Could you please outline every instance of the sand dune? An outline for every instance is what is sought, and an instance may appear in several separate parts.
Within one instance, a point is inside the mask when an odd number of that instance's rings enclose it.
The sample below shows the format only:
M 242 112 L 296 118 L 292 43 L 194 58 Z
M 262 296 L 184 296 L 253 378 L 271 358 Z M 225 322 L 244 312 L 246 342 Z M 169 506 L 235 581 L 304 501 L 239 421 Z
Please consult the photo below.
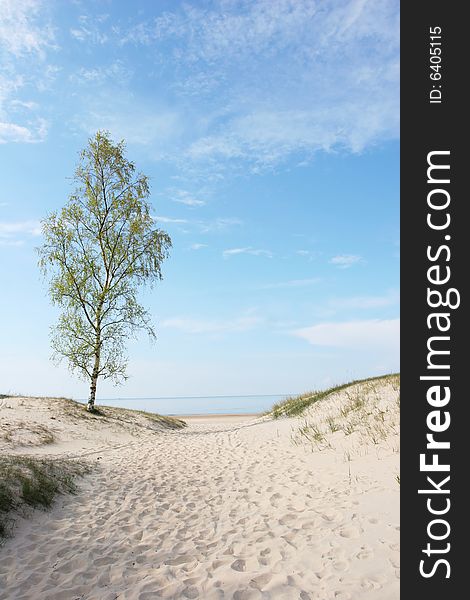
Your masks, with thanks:
M 77 496 L 61 496 L 50 512 L 37 512 L 32 519 L 19 521 L 14 535 L 0 550 L 0 599 L 5 600 L 21 599 L 74 600 L 216 599 L 387 600 L 399 598 L 399 573 L 398 454 L 391 439 L 368 445 L 352 442 L 358 450 L 347 461 L 339 442 L 340 432 L 334 432 L 337 443 L 321 450 L 308 443 L 292 443 L 305 419 L 231 419 L 188 420 L 187 429 L 164 430 L 135 438 L 101 441 L 99 452 L 92 454 L 88 445 L 73 450 L 94 463 L 94 470 L 80 482 Z M 51 443 L 47 452 L 58 451 Z

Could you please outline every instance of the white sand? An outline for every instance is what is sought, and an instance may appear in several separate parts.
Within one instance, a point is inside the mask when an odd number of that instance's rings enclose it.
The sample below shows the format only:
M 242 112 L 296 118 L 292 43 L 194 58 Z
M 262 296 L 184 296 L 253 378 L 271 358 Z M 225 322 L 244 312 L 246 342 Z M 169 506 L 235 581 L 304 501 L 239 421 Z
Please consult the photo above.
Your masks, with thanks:
M 292 436 L 305 419 L 253 420 L 232 418 L 189 419 L 186 430 L 147 432 L 136 439 L 135 432 L 100 432 L 97 428 L 76 423 L 73 455 L 87 455 L 96 465 L 92 473 L 80 481 L 77 496 L 61 496 L 50 512 L 36 512 L 29 520 L 19 519 L 14 536 L 0 550 L 0 599 L 5 600 L 46 600 L 203 599 L 390 600 L 399 598 L 399 513 L 398 456 L 395 437 L 375 444 L 334 432 L 335 443 L 320 451 L 308 444 L 293 445 Z M 70 445 L 58 443 L 28 450 L 51 454 L 70 453 Z M 3 407 L 0 417 L 11 416 L 12 409 Z M 90 440 L 100 449 L 93 453 Z M 354 449 L 345 460 L 348 445 Z

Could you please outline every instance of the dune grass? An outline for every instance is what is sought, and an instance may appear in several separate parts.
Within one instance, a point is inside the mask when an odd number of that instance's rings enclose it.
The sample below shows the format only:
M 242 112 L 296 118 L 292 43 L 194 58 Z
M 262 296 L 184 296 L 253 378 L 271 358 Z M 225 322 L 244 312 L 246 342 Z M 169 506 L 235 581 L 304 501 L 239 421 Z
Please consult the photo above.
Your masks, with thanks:
M 62 403 L 64 412 L 66 415 L 74 418 L 83 419 L 111 420 L 130 423 L 139 416 L 148 421 L 148 425 L 156 424 L 163 428 L 172 429 L 180 429 L 186 427 L 186 422 L 180 419 L 140 410 L 99 405 L 91 412 L 87 411 L 85 405 L 67 398 L 59 398 Z
M 27 513 L 28 508 L 50 508 L 57 494 L 70 493 L 76 493 L 75 479 L 90 470 L 89 465 L 82 461 L 53 458 L 39 458 L 28 456 L 11 456 L 0 456 L 0 540 L 8 535 L 11 529 L 15 514 Z
M 17 445 L 17 436 L 23 432 L 27 432 L 31 438 L 28 444 L 30 446 L 42 446 L 51 444 L 55 442 L 55 436 L 53 431 L 49 428 L 41 424 L 34 424 L 21 421 L 19 422 L 15 422 L 15 424 L 2 433 L 0 431 L 0 439 L 2 439 L 6 442 L 12 445 Z
M 292 434 L 292 441 L 296 444 L 308 443 L 317 449 L 333 448 L 336 443 L 341 443 L 348 438 L 354 438 L 354 444 L 357 448 L 365 446 L 378 446 L 390 439 L 394 445 L 399 429 L 399 400 L 400 378 L 398 374 L 390 375 L 353 382 L 345 386 L 341 386 L 327 390 L 320 395 L 319 399 L 330 397 L 326 404 L 327 412 L 319 405 L 319 411 L 314 410 L 305 415 L 304 423 L 297 427 Z M 384 402 L 384 392 L 386 388 L 393 390 L 393 395 L 390 399 Z M 339 390 L 342 394 L 336 395 Z
M 356 384 L 376 381 L 397 378 L 398 374 L 388 374 L 388 375 L 373 377 L 361 380 L 354 380 L 350 382 L 332 387 L 325 390 L 307 392 L 298 396 L 290 397 L 281 402 L 274 404 L 271 410 L 267 414 L 276 419 L 282 417 L 290 417 L 301 416 L 308 407 L 315 403 L 336 392 L 338 392 Z

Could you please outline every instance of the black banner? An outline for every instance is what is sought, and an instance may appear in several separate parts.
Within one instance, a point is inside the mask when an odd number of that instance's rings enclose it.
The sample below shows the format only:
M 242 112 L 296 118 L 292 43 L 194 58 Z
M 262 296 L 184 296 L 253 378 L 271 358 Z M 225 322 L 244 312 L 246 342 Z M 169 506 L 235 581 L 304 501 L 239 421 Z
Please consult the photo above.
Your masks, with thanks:
M 468 470 L 465 466 L 470 440 L 468 429 L 469 402 L 466 378 L 468 357 L 466 311 L 469 270 L 466 264 L 469 253 L 466 241 L 470 236 L 464 214 L 469 203 L 464 183 L 468 173 L 466 144 L 468 120 L 464 110 L 465 96 L 463 90 L 468 69 L 461 67 L 468 52 L 465 48 L 465 23 L 462 4 L 431 1 L 424 3 L 402 3 L 401 22 L 401 374 L 402 395 L 401 402 L 401 530 L 402 598 L 450 599 L 462 597 L 466 588 L 468 522 L 465 513 L 468 503 L 465 490 Z

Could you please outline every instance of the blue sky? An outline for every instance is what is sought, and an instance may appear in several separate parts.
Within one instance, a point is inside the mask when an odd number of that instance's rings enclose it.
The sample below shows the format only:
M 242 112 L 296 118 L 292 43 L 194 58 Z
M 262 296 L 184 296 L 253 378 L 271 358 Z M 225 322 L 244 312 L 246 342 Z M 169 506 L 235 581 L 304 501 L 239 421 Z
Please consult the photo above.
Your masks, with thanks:
M 164 282 L 141 297 L 153 316 L 159 340 L 153 345 L 144 337 L 129 343 L 129 380 L 119 389 L 106 382 L 98 387 L 98 396 L 141 396 L 293 393 L 355 378 L 398 370 L 399 288 L 399 84 L 398 1 L 231 0 L 130 2 L 105 0 L 83 1 L 0 0 L 0 241 L 1 313 L 0 392 L 86 396 L 88 385 L 50 361 L 49 330 L 56 318 L 37 268 L 35 249 L 41 242 L 39 221 L 66 202 L 78 153 L 97 129 L 108 129 L 114 138 L 127 140 L 127 154 L 151 180 L 152 201 L 159 224 L 173 239 L 171 258 L 164 264 Z

